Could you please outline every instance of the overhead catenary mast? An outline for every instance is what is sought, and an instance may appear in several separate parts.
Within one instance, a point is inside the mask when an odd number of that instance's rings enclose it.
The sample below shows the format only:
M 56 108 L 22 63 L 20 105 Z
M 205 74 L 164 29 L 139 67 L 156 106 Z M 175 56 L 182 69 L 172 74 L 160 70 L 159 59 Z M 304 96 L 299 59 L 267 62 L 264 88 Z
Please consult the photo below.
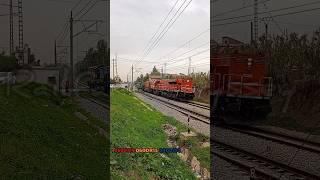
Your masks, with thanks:
M 18 35 L 19 45 L 18 47 L 20 64 L 24 64 L 24 43 L 23 39 L 24 41 L 23 34 L 23 17 L 22 4 L 22 0 L 18 0 Z
M 14 35 L 13 30 L 14 32 L 13 27 L 13 5 L 12 0 L 10 0 L 9 8 L 10 14 L 10 19 L 9 17 L 10 25 L 10 41 L 9 39 L 10 44 L 9 47 L 10 45 L 9 49 L 10 55 L 13 55 L 14 51 Z
M 254 33 L 254 42 L 257 42 L 259 33 L 259 31 L 258 33 L 259 29 L 258 25 L 259 27 L 258 20 L 258 0 L 254 0 L 254 15 L 253 19 L 254 19 L 253 23 Z

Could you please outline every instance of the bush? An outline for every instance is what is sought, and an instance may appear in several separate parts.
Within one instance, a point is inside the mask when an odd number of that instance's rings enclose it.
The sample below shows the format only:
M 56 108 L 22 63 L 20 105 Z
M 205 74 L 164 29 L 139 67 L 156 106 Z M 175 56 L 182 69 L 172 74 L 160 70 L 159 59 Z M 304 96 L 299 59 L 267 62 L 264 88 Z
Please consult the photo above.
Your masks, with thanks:
M 16 70 L 17 62 L 16 58 L 12 56 L 8 56 L 0 55 L 0 72 L 6 72 L 13 71 L 15 68 Z

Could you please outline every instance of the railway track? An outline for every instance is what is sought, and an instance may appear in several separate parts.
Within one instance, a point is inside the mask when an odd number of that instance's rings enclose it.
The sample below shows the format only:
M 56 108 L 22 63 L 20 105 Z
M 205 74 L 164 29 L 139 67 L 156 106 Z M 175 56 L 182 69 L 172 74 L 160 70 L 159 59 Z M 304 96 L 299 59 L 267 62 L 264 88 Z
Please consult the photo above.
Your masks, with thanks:
M 81 95 L 79 96 L 90 101 L 93 103 L 94 103 L 106 109 L 109 109 L 109 106 L 107 104 L 103 103 L 99 100 L 98 101 L 98 97 L 91 94 L 90 95 L 84 96 L 85 95 Z
M 149 93 L 139 93 L 149 99 L 156 101 L 161 104 L 177 111 L 187 116 L 189 116 L 195 120 L 202 122 L 209 125 L 210 123 L 210 117 L 206 115 L 202 114 L 198 112 L 196 112 L 188 108 L 183 107 L 173 103 L 168 99 L 169 100 L 166 100 L 159 98 L 154 95 L 150 95 Z
M 253 179 L 293 179 L 298 180 L 302 179 L 311 180 L 315 180 L 320 178 L 319 176 L 297 169 L 282 163 L 271 160 L 246 151 L 233 146 L 231 146 L 219 141 L 211 139 L 211 153 L 216 156 L 230 163 L 239 167 L 245 172 Z
M 89 88 L 87 84 L 84 82 L 82 82 L 78 81 L 77 83 L 77 87 L 80 88 Z
M 306 139 L 303 139 L 290 136 L 270 131 L 264 130 L 260 128 L 255 127 L 243 126 L 236 127 L 222 126 L 222 128 L 230 130 L 236 132 L 241 132 L 239 133 L 245 134 L 263 139 L 294 147 L 307 151 L 308 151 L 320 154 L 320 143 L 310 141 L 306 141 Z
M 312 179 L 320 179 L 320 177 L 318 176 L 290 166 L 283 163 L 274 161 L 258 155 L 213 139 L 211 139 L 211 153 L 216 156 L 223 159 L 228 162 L 239 167 L 251 177 L 258 179 Z M 300 139 L 295 138 L 251 127 L 220 127 L 252 136 L 272 141 L 310 151 L 320 153 L 320 149 L 319 144 L 310 142 L 305 142 Z M 210 125 L 209 117 L 205 116 L 186 108 L 177 105 L 168 101 L 143 93 L 142 95 L 149 99 L 150 99 L 177 111 L 196 120 L 204 123 Z M 85 97 L 90 101 L 106 108 L 109 107 L 105 104 L 99 102 L 95 96 L 91 95 L 91 97 Z
M 187 101 L 186 103 L 189 105 L 197 107 L 208 110 L 210 110 L 210 106 L 206 104 L 202 103 L 199 103 L 194 101 Z

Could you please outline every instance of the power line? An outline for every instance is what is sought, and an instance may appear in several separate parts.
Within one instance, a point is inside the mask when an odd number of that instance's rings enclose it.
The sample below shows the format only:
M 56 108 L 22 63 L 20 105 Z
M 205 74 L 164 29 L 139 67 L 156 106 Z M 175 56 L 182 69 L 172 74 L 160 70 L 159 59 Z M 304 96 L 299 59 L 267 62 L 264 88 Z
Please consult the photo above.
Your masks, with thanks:
M 85 4 L 81 10 L 76 13 L 75 13 L 74 17 L 76 17 L 82 13 L 94 0 L 91 0 L 89 1 Z M 94 4 L 95 4 L 95 3 L 94 2 Z
M 133 61 L 139 61 L 139 59 L 130 59 L 118 57 L 119 60 L 120 58 L 120 61 L 132 62 Z M 159 61 L 142 61 L 140 62 L 151 63 L 156 63 Z
M 68 29 L 68 22 L 67 20 L 65 24 L 64 24 L 62 29 L 56 38 L 56 40 L 60 39 L 60 36 L 63 36 L 65 34 Z
M 268 11 L 260 12 L 257 13 L 258 15 L 263 14 L 275 12 L 287 10 L 300 7 L 316 4 L 319 4 L 320 2 L 320 1 L 316 1 L 316 2 L 307 3 L 299 5 L 292 6 L 284 8 L 277 9 Z M 215 22 L 230 20 L 234 19 L 238 19 L 246 17 L 250 17 L 253 15 L 251 14 L 245 14 L 247 15 L 235 16 L 227 18 L 219 19 L 210 19 Z
M 170 60 L 166 61 L 167 63 L 172 61 L 173 60 L 186 54 L 200 48 L 201 47 L 206 46 L 204 45 L 209 45 L 209 42 L 206 43 L 199 46 L 197 46 L 197 47 L 183 53 L 178 55 L 178 56 L 175 57 Z
M 253 7 L 254 5 L 255 4 L 250 4 L 252 5 L 249 5 L 239 8 L 234 9 L 220 13 L 212 16 L 212 18 L 224 15 L 230 13 L 242 10 L 243 9 L 250 8 L 248 7 Z M 258 2 L 258 4 L 265 3 L 271 0 L 266 0 L 264 1 Z
M 273 22 L 276 26 L 280 32 L 281 33 L 283 34 L 283 32 L 280 26 L 275 20 L 273 17 L 271 17 L 271 18 Z M 266 4 L 265 3 L 264 6 L 267 10 L 268 8 Z M 273 15 L 269 12 L 269 15 L 271 16 Z
M 205 57 L 198 59 L 197 59 L 193 61 L 199 62 L 201 60 L 206 59 L 210 59 L 210 57 Z M 179 67 L 183 65 L 182 63 L 182 65 L 180 64 L 181 65 L 171 66 L 170 69 L 175 67 Z M 195 65 L 206 63 L 211 63 L 209 62 L 203 62 L 202 63 L 192 64 Z M 187 60 L 187 58 L 183 59 L 186 60 Z M 185 64 L 186 64 L 186 63 L 185 62 Z M 171 65 L 172 65 L 172 64 L 171 63 Z
M 175 7 L 179 1 L 180 0 L 176 0 L 175 4 L 174 4 L 168 13 L 165 17 L 163 21 L 160 25 L 156 31 L 153 35 L 152 37 L 147 44 L 147 45 L 142 52 L 143 54 L 147 48 L 152 41 L 155 36 L 159 31 L 162 26 L 167 19 L 171 13 L 172 11 Z
M 160 39 L 159 38 L 164 31 L 166 29 L 173 19 L 174 18 L 175 18 L 177 14 L 185 3 L 187 1 L 185 0 L 183 2 L 178 9 L 174 14 L 166 25 L 158 35 L 151 45 L 147 48 L 146 52 L 144 53 L 143 54 L 141 58 L 141 60 L 151 52 L 153 47 L 155 43 L 156 42 Z
M 193 0 L 190 0 L 186 6 L 184 8 L 178 15 L 176 18 L 170 25 L 166 30 L 161 36 L 162 37 L 159 37 L 158 41 L 156 41 L 150 50 L 147 55 L 158 45 L 160 41 L 169 30 L 181 15 L 190 4 L 192 1 Z
M 156 61 L 162 60 L 163 59 L 169 55 L 174 53 L 175 52 L 179 50 L 186 45 L 190 43 L 196 39 L 200 37 L 204 34 L 208 32 L 210 32 L 210 28 L 208 29 L 207 29 L 204 31 L 203 31 L 192 38 L 181 45 L 177 48 L 172 51 L 171 51 L 168 53 L 162 56 L 157 60 Z M 145 67 L 146 66 L 142 67 L 145 68 Z
M 188 51 L 183 53 L 179 55 L 174 58 L 171 59 L 167 61 L 165 61 L 161 63 L 155 64 L 158 65 L 162 65 L 160 64 L 171 62 L 171 64 L 174 64 L 178 62 L 186 59 L 186 58 L 182 58 L 178 59 L 178 57 L 180 57 L 199 48 L 207 44 L 209 44 L 210 43 L 206 43 L 206 44 L 204 44 Z M 207 49 L 203 51 L 198 52 L 187 57 L 188 58 L 189 57 L 193 57 L 208 51 L 211 50 L 209 49 L 211 48 Z M 146 66 L 142 67 L 144 68 L 148 67 Z
M 73 11 L 76 7 L 78 7 L 83 0 L 79 0 L 78 3 L 73 6 L 71 10 Z
M 207 29 L 204 31 L 203 31 L 197 35 L 193 38 L 184 43 L 177 48 L 175 50 L 171 51 L 163 56 L 161 56 L 159 60 L 160 60 L 177 51 L 183 47 L 196 39 L 200 37 L 207 32 L 211 31 L 210 30 L 210 29 L 211 28 Z
M 96 0 L 89 8 L 88 10 L 87 8 L 87 11 L 81 15 L 78 19 L 80 19 L 88 13 L 98 2 L 98 0 Z
M 196 53 L 195 53 L 187 57 L 178 59 L 172 59 L 175 60 L 174 62 L 182 61 L 185 60 L 190 57 L 193 57 L 206 52 L 210 50 L 210 48 L 207 49 Z M 155 65 L 159 65 L 161 64 L 157 64 Z M 143 69 L 145 68 L 147 67 L 143 67 Z M 171 64 L 173 64 L 172 62 Z
M 10 16 L 10 14 L 0 14 L 0 16 Z M 13 13 L 13 15 L 18 15 L 18 13 Z
M 318 10 L 320 9 L 320 8 L 311 8 L 313 9 L 308 9 L 304 10 L 291 12 L 287 13 L 279 14 L 271 16 L 267 16 L 259 18 L 257 19 L 262 20 L 266 18 L 271 18 L 284 16 L 297 14 L 307 12 Z M 251 19 L 247 19 L 247 20 L 236 21 L 227 23 L 215 24 L 214 23 L 211 27 L 221 26 L 233 24 L 242 23 L 251 21 Z

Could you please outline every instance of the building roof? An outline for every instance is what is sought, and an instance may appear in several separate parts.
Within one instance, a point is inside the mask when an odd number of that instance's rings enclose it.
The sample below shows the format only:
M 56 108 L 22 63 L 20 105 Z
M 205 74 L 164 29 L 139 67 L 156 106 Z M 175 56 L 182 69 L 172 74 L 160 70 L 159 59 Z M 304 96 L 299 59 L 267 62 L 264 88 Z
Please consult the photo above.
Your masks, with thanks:
M 222 44 L 227 45 L 243 45 L 244 43 L 240 41 L 230 37 L 226 36 L 225 36 L 223 37 L 222 38 Z

